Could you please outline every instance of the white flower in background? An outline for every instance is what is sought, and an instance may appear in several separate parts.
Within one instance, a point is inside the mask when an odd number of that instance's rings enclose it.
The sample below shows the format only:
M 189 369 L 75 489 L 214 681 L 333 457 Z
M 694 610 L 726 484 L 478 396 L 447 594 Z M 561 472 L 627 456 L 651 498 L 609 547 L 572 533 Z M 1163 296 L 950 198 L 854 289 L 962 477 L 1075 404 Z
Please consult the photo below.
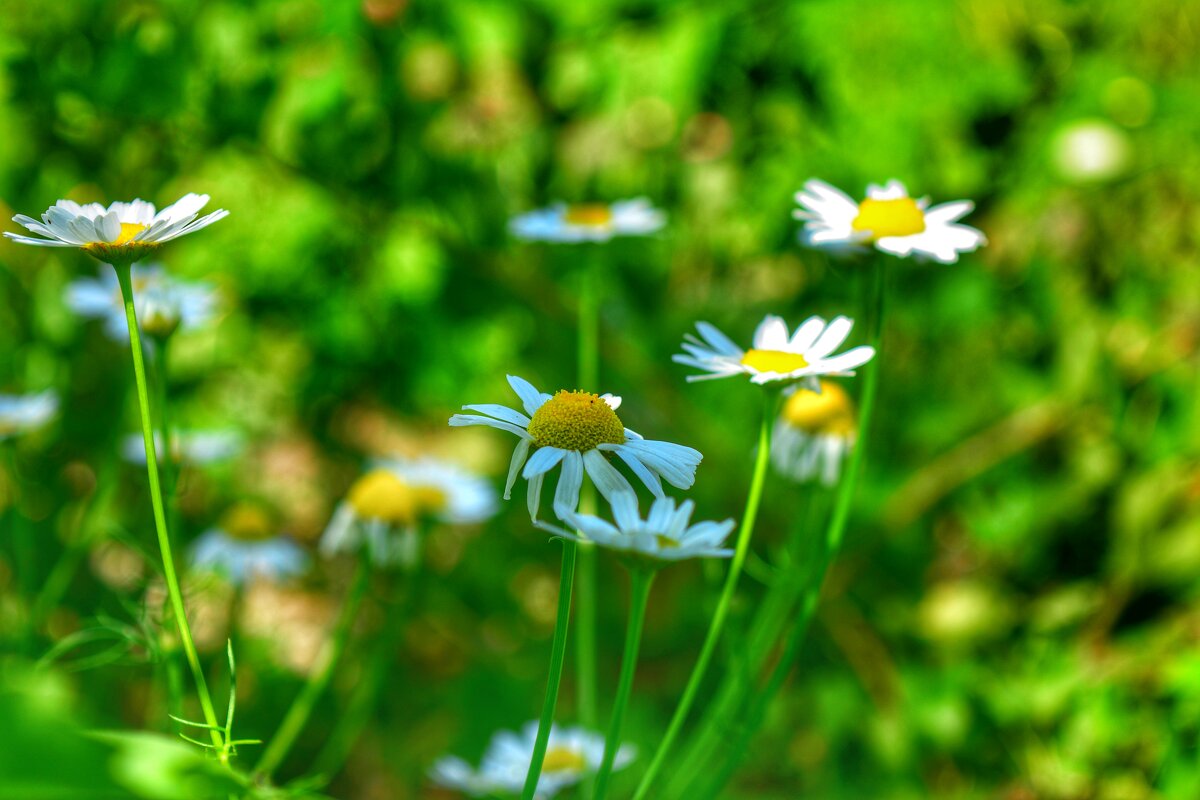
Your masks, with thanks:
M 1075 122 L 1060 129 L 1051 141 L 1051 154 L 1054 166 L 1062 177 L 1072 182 L 1083 184 L 1104 182 L 1119 177 L 1128 170 L 1133 158 L 1134 149 L 1127 134 L 1121 129 L 1106 120 L 1094 119 Z
M 486 480 L 455 465 L 430 458 L 412 460 L 398 459 L 380 460 L 352 485 L 343 501 L 337 508 L 320 542 L 320 551 L 326 556 L 359 550 L 365 543 L 373 560 L 380 565 L 412 565 L 416 560 L 419 548 L 418 530 L 423 522 L 432 521 L 454 524 L 478 523 L 493 515 L 497 508 L 494 489 Z
M 826 487 L 837 483 L 843 462 L 853 448 L 857 435 L 857 426 L 853 403 L 841 385 L 827 381 L 820 381 L 820 393 L 802 387 L 787 398 L 773 431 L 770 454 L 773 465 L 779 473 L 798 482 L 805 482 L 818 478 Z
M 51 420 L 58 411 L 59 401 L 57 393 L 51 390 L 35 394 L 17 395 L 0 394 L 0 441 L 19 435 L 42 426 Z
M 987 242 L 981 230 L 956 222 L 975 208 L 972 201 L 964 200 L 945 203 L 929 208 L 929 198 L 914 199 L 909 197 L 903 183 L 893 180 L 882 186 L 870 184 L 866 198 L 860 204 L 836 188 L 820 180 L 810 179 L 794 197 L 802 208 L 793 212 L 793 216 L 805 223 L 800 235 L 802 243 L 811 247 L 845 253 L 859 251 L 872 245 L 881 251 L 901 257 L 914 256 L 947 264 L 957 262 L 959 253 L 973 251 Z
M 695 506 L 689 499 L 677 507 L 674 498 L 661 497 L 655 500 L 645 520 L 640 518 L 637 496 L 631 491 L 620 491 L 613 499 L 611 505 L 614 524 L 590 514 L 567 513 L 562 520 L 582 532 L 583 536 L 545 523 L 539 523 L 540 527 L 562 537 L 580 541 L 591 541 L 600 546 L 654 561 L 666 562 L 709 557 L 722 558 L 731 556 L 733 551 L 721 546 L 734 528 L 734 521 L 730 519 L 720 522 L 707 521 L 688 525 Z
M 304 549 L 291 539 L 277 534 L 272 518 L 261 508 L 253 504 L 241 503 L 230 509 L 224 516 L 218 526 L 202 534 L 192 546 L 190 553 L 193 567 L 217 572 L 236 585 L 241 585 L 254 576 L 277 580 L 302 574 L 308 568 L 309 558 Z
M 680 489 L 691 488 L 702 455 L 692 448 L 667 442 L 647 440 L 624 426 L 616 412 L 622 398 L 563 389 L 553 396 L 540 392 L 524 379 L 510 375 L 507 380 L 522 402 L 526 414 L 499 404 L 464 405 L 463 409 L 481 414 L 454 414 L 449 421 L 450 426 L 486 425 L 513 433 L 520 438 L 512 457 L 503 498 L 509 499 L 518 473 L 528 480 L 527 504 L 532 519 L 536 522 L 545 475 L 561 463 L 563 468 L 554 495 L 554 510 L 560 516 L 577 508 L 585 472 L 608 501 L 620 490 L 632 490 L 631 484 L 609 461 L 608 453 L 617 455 L 657 497 L 663 496 L 660 478 Z
M 172 326 L 187 330 L 198 328 L 210 321 L 215 314 L 217 302 L 216 290 L 209 284 L 186 282 L 172 278 L 159 264 L 137 264 L 132 267 L 132 279 L 137 317 L 143 331 L 172 332 Z M 102 320 L 107 335 L 115 341 L 128 342 L 128 331 L 122 296 L 116 274 L 110 269 L 101 268 L 96 278 L 78 278 L 67 285 L 65 303 L 80 316 Z
M 475 770 L 463 759 L 451 755 L 440 759 L 430 771 L 430 777 L 439 786 L 459 791 L 473 797 L 492 795 L 520 795 L 533 755 L 538 726 L 535 721 L 527 724 L 521 733 L 502 731 L 495 734 L 484 755 L 479 769 Z M 541 774 L 535 791 L 538 800 L 548 800 L 564 788 L 574 785 L 598 770 L 603 759 L 605 741 L 602 735 L 578 727 L 562 728 L 556 725 L 551 728 Z M 635 758 L 635 749 L 629 745 L 621 745 L 615 757 L 613 770 L 626 767 Z
M 838 355 L 831 354 L 846 341 L 854 323 L 848 318 L 840 315 L 829 322 L 818 316 L 811 316 L 790 335 L 784 319 L 768 314 L 755 331 L 752 349 L 743 350 L 711 324 L 702 321 L 696 324 L 700 338 L 688 333 L 682 346 L 686 353 L 673 356 L 675 362 L 703 370 L 708 374 L 688 376 L 687 381 L 708 380 L 746 373 L 756 385 L 784 381 L 801 381 L 815 390 L 818 386 L 817 377 L 823 375 L 853 375 L 853 370 L 871 360 L 876 352 L 872 346 L 859 346 Z
M 230 459 L 239 454 L 243 446 L 243 439 L 239 433 L 228 430 L 174 432 L 171 453 L 174 462 L 198 465 L 203 465 Z M 125 435 L 122 441 L 121 450 L 122 456 L 127 462 L 145 465 L 145 451 L 143 435 L 139 433 Z M 159 459 L 164 459 L 161 435 L 155 433 L 156 454 Z
M 139 199 L 129 202 L 114 202 L 106 208 L 98 203 L 80 204 L 70 200 L 61 199 L 43 214 L 40 222 L 25 215 L 15 215 L 12 220 L 38 236 L 4 232 L 5 236 L 19 243 L 39 246 L 80 248 L 99 260 L 111 264 L 128 264 L 140 260 L 166 242 L 199 230 L 227 216 L 227 210 L 217 210 L 199 218 L 199 213 L 209 201 L 209 196 L 190 193 L 156 213 L 155 205 Z
M 645 236 L 659 231 L 666 223 L 665 213 L 654 207 L 645 197 L 611 203 L 581 204 L 572 205 L 558 204 L 515 217 L 510 221 L 510 230 L 516 237 L 529 241 L 545 241 L 565 243 L 602 242 L 617 236 Z

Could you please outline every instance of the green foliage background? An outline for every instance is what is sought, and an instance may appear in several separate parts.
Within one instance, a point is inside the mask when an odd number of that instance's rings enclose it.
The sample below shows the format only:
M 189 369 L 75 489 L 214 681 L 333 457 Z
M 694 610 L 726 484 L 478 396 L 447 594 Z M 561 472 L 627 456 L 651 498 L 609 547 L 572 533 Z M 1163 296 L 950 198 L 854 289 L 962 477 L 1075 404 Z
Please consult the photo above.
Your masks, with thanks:
M 936 201 L 972 197 L 990 246 L 952 266 L 891 263 L 880 410 L 848 539 L 797 673 L 774 706 L 729 797 L 1183 799 L 1200 795 L 1200 403 L 1196 383 L 1200 335 L 1197 6 L 1172 0 L 1032 3 L 995 0 L 866 2 L 318 2 L 6 2 L 0 30 L 0 212 L 36 214 L 59 198 L 170 202 L 186 191 L 207 192 L 231 217 L 163 252 L 171 272 L 218 283 L 228 309 L 218 326 L 182 337 L 170 381 L 185 425 L 235 425 L 251 443 L 238 463 L 186 476 L 181 539 L 192 539 L 243 494 L 269 499 L 294 535 L 311 542 L 366 457 L 395 450 L 445 453 L 500 476 L 510 442 L 500 434 L 445 431 L 445 419 L 464 402 L 507 402 L 506 372 L 552 388 L 574 380 L 574 287 L 583 250 L 518 244 L 506 234 L 508 216 L 552 201 L 649 196 L 671 216 L 664 236 L 603 247 L 602 379 L 631 428 L 705 452 L 694 493 L 701 517 L 737 516 L 743 503 L 756 420 L 756 394 L 733 380 L 689 387 L 669 357 L 697 318 L 745 339 L 763 314 L 861 314 L 861 269 L 797 248 L 792 194 L 813 175 L 855 192 L 894 176 Z M 0 390 L 58 389 L 65 401 L 58 422 L 15 446 L 23 492 L 5 494 L 3 525 L 36 530 L 35 566 L 22 575 L 0 560 L 0 630 L 13 631 L 63 559 L 77 566 L 36 641 L 37 654 L 103 616 L 138 629 L 153 565 L 115 589 L 98 565 L 109 547 L 154 549 L 142 471 L 117 460 L 117 440 L 137 426 L 127 352 L 62 304 L 67 282 L 96 268 L 79 252 L 23 247 L 0 242 Z M 363 740 L 327 791 L 336 797 L 430 797 L 423 771 L 444 751 L 477 759 L 492 731 L 533 718 L 542 695 L 558 555 L 515 501 L 483 531 L 435 533 L 417 601 Z M 626 738 L 651 753 L 685 680 L 709 617 L 702 569 L 673 568 L 655 589 Z M 37 697 L 89 727 L 153 727 L 154 652 L 141 641 L 107 664 L 32 678 L 14 655 L 0 671 L 8 709 Z M 264 640 L 239 632 L 239 734 L 267 737 L 298 684 Z M 1062 137 L 1083 121 L 1098 121 L 1127 151 L 1111 174 L 1087 180 L 1063 166 Z M 601 561 L 601 709 L 616 679 L 626 597 L 622 572 Z M 804 492 L 777 480 L 769 484 L 757 549 L 767 554 L 805 501 Z M 300 775 L 357 679 L 352 661 L 284 772 Z M 314 608 L 340 595 L 347 576 L 323 564 L 302 590 Z M 97 745 L 37 749 L 50 765 L 97 760 Z M 225 680 L 221 633 L 207 644 L 218 695 Z M 748 576 L 735 624 L 763 589 Z M 4 726 L 0 742 L 21 741 L 30 726 Z M 573 709 L 570 663 L 560 719 Z M 636 765 L 613 788 L 627 793 Z

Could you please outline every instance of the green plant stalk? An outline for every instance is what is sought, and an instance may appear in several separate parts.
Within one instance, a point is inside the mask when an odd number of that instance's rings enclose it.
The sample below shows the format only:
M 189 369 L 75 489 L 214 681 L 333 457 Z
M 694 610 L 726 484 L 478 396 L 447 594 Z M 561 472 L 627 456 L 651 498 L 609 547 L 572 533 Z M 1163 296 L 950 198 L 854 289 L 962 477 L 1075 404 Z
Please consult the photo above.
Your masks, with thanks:
M 169 356 L 171 336 L 156 338 L 156 364 L 159 416 L 159 436 L 162 442 L 164 454 L 163 477 L 166 489 L 164 498 L 166 503 L 169 530 L 179 532 L 179 520 L 178 485 L 180 466 L 176 461 L 173 449 L 173 429 L 169 398 Z
M 602 762 L 595 781 L 594 800 L 604 800 L 616 755 L 621 745 L 621 733 L 635 674 L 648 599 L 655 572 L 642 568 L 635 568 L 630 571 L 630 609 L 620 675 L 611 720 L 607 734 Z
M 577 544 L 576 584 L 577 588 L 575 649 L 577 693 L 577 710 L 579 722 L 586 727 L 594 727 L 596 720 L 596 595 L 597 571 L 595 546 L 588 541 Z M 598 392 L 599 372 L 599 299 L 597 266 L 600 254 L 595 246 L 585 246 L 578 306 L 577 390 Z M 581 490 L 580 513 L 595 514 L 595 490 L 586 480 Z
M 308 679 L 289 708 L 255 768 L 255 773 L 269 778 L 285 759 L 306 725 L 319 699 L 325 692 L 346 649 L 353 624 L 369 584 L 370 570 L 370 559 L 365 547 L 330 637 L 322 647 Z
M 866 443 L 874 413 L 878 388 L 883 319 L 886 309 L 885 266 L 878 257 L 873 267 L 869 304 L 873 309 L 869 340 L 876 350 L 875 358 L 862 368 L 863 384 L 858 425 L 858 437 L 845 474 L 835 497 L 834 506 L 823 540 L 823 546 L 818 568 L 805 586 L 800 603 L 800 612 L 789 634 L 781 656 L 762 690 L 753 697 L 743 725 L 738 728 L 724 764 L 715 777 L 701 792 L 688 794 L 689 798 L 714 797 L 732 776 L 743 758 L 750 741 L 760 725 L 770 701 L 783 683 L 805 639 L 812 618 L 817 608 L 824 579 L 842 543 L 852 501 L 865 458 Z
M 736 547 L 724 585 L 699 656 L 666 732 L 634 796 L 634 800 L 645 798 L 681 730 L 698 692 L 721 635 L 748 551 L 766 478 L 777 393 L 764 388 L 762 416 L 755 465 Z
M 214 745 L 224 762 L 228 757 L 223 747 L 222 737 L 214 708 L 187 619 L 182 595 L 174 563 L 159 477 L 146 374 L 136 314 L 131 275 L 131 264 L 113 265 L 121 289 L 129 335 L 146 457 L 148 478 L 154 519 L 167 589 L 183 647 L 195 682 L 200 705 Z
M 571 597 L 577 549 L 575 542 L 563 539 L 562 544 L 563 548 L 557 611 L 546 692 L 531 761 L 522 792 L 522 800 L 533 800 L 540 776 L 556 706 L 562 671 L 570 613 Z

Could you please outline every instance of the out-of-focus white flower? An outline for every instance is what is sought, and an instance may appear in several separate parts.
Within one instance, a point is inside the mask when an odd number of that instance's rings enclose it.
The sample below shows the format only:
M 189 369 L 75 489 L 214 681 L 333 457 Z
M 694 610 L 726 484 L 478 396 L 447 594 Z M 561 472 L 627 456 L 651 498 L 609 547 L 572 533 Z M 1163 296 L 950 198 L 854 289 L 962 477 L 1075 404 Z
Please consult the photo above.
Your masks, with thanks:
M 0 440 L 16 436 L 40 427 L 50 421 L 58 411 L 59 401 L 58 394 L 50 389 L 36 394 L 16 395 L 0 394 Z
M 37 236 L 4 232 L 5 236 L 19 243 L 39 246 L 80 248 L 99 260 L 111 264 L 129 264 L 141 260 L 164 243 L 201 229 L 227 216 L 227 210 L 217 210 L 202 217 L 198 214 L 209 201 L 209 196 L 190 193 L 158 212 L 153 204 L 139 199 L 128 202 L 114 202 L 106 208 L 98 203 L 80 204 L 70 200 L 61 199 L 43 214 L 40 222 L 26 215 L 15 215 L 12 220 Z
M 531 241 L 546 241 L 563 243 L 602 242 L 618 236 L 642 236 L 652 234 L 663 228 L 666 222 L 665 213 L 654 207 L 645 197 L 611 203 L 581 204 L 572 205 L 560 204 L 519 215 L 510 221 L 510 231 L 519 238 Z
M 768 314 L 755 330 L 752 349 L 743 350 L 714 326 L 706 322 L 696 323 L 700 338 L 688 333 L 682 346 L 686 353 L 673 356 L 674 362 L 704 370 L 706 374 L 688 376 L 687 381 L 708 380 L 746 373 L 754 384 L 777 382 L 800 381 L 816 390 L 818 375 L 853 375 L 853 370 L 871 360 L 876 353 L 872 346 L 859 346 L 838 355 L 831 354 L 845 342 L 853 326 L 851 319 L 840 315 L 829 322 L 818 316 L 810 317 L 790 335 L 784 319 Z
M 254 575 L 277 580 L 301 574 L 307 569 L 309 561 L 307 553 L 291 539 L 278 534 L 269 515 L 259 507 L 245 503 L 236 505 L 225 514 L 218 526 L 202 534 L 191 547 L 191 560 L 194 567 L 200 569 L 210 569 L 223 575 L 232 583 L 238 586 Z
M 801 242 L 808 246 L 843 253 L 861 251 L 870 246 L 887 253 L 901 257 L 913 256 L 949 264 L 957 262 L 959 253 L 973 251 L 987 242 L 981 230 L 956 222 L 975 208 L 970 200 L 949 202 L 929 207 L 929 198 L 911 199 L 903 184 L 895 179 L 882 186 L 871 184 L 867 190 L 867 197 L 860 203 L 829 184 L 812 178 L 794 198 L 802 208 L 793 212 L 793 216 L 805 223 L 800 235 Z
M 454 524 L 469 524 L 483 521 L 495 513 L 497 506 L 494 490 L 487 481 L 453 464 L 429 458 L 410 460 L 396 458 L 379 461 L 352 485 L 345 498 L 338 506 L 320 542 L 320 550 L 325 556 L 358 550 L 365 544 L 372 559 L 379 565 L 410 565 L 415 562 L 419 546 L 418 529 L 422 522 L 430 520 Z
M 1126 133 L 1114 125 L 1104 120 L 1092 119 L 1077 122 L 1067 126 L 1058 132 L 1052 140 L 1052 159 L 1057 170 L 1064 178 L 1077 183 L 1100 183 L 1118 177 L 1126 171 L 1132 158 L 1132 147 Z
M 216 313 L 217 294 L 210 284 L 186 282 L 173 278 L 158 264 L 137 264 L 132 267 L 132 279 L 137 317 L 142 330 L 153 335 L 173 332 L 175 327 L 187 330 L 198 328 L 209 322 Z M 96 278 L 79 278 L 68 284 L 65 295 L 66 304 L 80 316 L 102 320 L 108 336 L 120 342 L 128 342 L 128 330 L 120 287 L 116 275 L 112 270 L 101 268 Z
M 436 762 L 430 772 L 431 779 L 439 786 L 460 791 L 473 797 L 491 795 L 520 794 L 532 759 L 539 723 L 528 722 L 520 734 L 510 731 L 500 731 L 493 736 L 478 770 L 461 758 L 448 755 Z M 548 800 L 565 788 L 575 784 L 599 769 L 603 759 L 605 741 L 603 735 L 577 727 L 563 728 L 552 726 L 536 792 L 537 800 Z M 635 749 L 630 745 L 621 745 L 615 757 L 613 769 L 622 769 L 635 758 Z
M 175 462 L 196 465 L 204 465 L 229 459 L 239 454 L 243 446 L 243 439 L 239 433 L 228 430 L 174 432 L 171 456 Z M 122 441 L 121 450 L 122 456 L 127 462 L 145 465 L 145 451 L 143 435 L 139 433 L 125 435 Z M 161 435 L 155 433 L 156 455 L 159 460 L 164 458 Z
M 454 414 L 448 423 L 452 426 L 486 425 L 513 433 L 520 438 L 512 457 L 504 495 L 509 500 L 518 473 L 528 480 L 528 508 L 532 519 L 536 522 L 545 475 L 561 463 L 562 472 L 555 491 L 554 510 L 559 517 L 576 509 L 585 471 L 606 500 L 622 489 L 632 491 L 631 483 L 608 461 L 607 453 L 616 454 L 656 496 L 663 496 L 660 478 L 680 489 L 691 488 L 702 455 L 693 448 L 666 442 L 647 440 L 624 426 L 616 412 L 621 403 L 621 397 L 563 390 L 553 396 L 540 392 L 523 378 L 509 375 L 508 382 L 522 402 L 525 414 L 499 404 L 464 405 L 464 410 L 481 412 L 477 414 Z
M 770 455 L 777 472 L 798 482 L 806 482 L 817 477 L 826 487 L 837 483 L 843 462 L 853 448 L 857 434 L 857 425 L 852 401 L 842 387 L 830 381 L 820 381 L 820 393 L 801 388 L 788 397 L 773 430 Z

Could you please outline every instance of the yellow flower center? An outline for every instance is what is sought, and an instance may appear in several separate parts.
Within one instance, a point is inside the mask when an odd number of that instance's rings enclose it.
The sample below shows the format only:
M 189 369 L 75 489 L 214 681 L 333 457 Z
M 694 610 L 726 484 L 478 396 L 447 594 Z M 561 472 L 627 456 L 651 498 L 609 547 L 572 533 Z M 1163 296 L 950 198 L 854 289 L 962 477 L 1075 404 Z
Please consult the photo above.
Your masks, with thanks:
M 926 228 L 924 213 L 913 199 L 905 197 L 890 199 L 865 199 L 859 206 L 859 211 L 851 226 L 854 231 L 869 232 L 874 240 L 885 237 L 914 235 L 923 232 Z
M 347 500 L 358 516 L 365 519 L 378 519 L 391 524 L 406 524 L 414 522 L 423 515 L 442 510 L 446 507 L 448 500 L 446 493 L 436 487 L 410 485 L 388 469 L 377 469 L 366 474 L 351 487 Z
M 611 223 L 613 216 L 611 207 L 605 204 L 580 204 L 568 206 L 564 215 L 564 221 L 571 225 L 590 227 L 605 227 Z
M 599 396 L 589 392 L 560 390 L 534 413 L 528 429 L 538 447 L 548 446 L 583 452 L 591 450 L 603 443 L 620 444 L 625 441 L 624 426 L 614 410 Z
M 275 533 L 275 528 L 271 517 L 264 509 L 259 506 L 247 503 L 239 503 L 228 510 L 223 517 L 220 526 L 223 531 L 233 538 L 245 541 L 261 541 L 272 537 Z
M 661 534 L 656 534 L 656 543 L 660 549 L 673 549 L 679 547 L 679 542 L 676 540 Z
M 121 223 L 121 230 L 118 238 L 110 245 L 124 245 L 129 243 L 137 234 L 146 229 L 146 225 L 138 223 Z
M 784 420 L 790 425 L 805 431 L 812 432 L 823 430 L 846 419 L 853 423 L 853 411 L 848 395 L 840 385 L 831 382 L 821 381 L 822 392 L 818 393 L 805 389 L 798 390 L 788 398 L 782 413 Z
M 587 760 L 581 752 L 564 747 L 553 747 L 546 750 L 542 768 L 542 773 L 565 772 L 583 772 L 587 766 Z
M 775 350 L 749 349 L 740 360 L 742 364 L 760 372 L 773 372 L 785 374 L 808 366 L 807 360 L 802 356 L 798 354 Z

